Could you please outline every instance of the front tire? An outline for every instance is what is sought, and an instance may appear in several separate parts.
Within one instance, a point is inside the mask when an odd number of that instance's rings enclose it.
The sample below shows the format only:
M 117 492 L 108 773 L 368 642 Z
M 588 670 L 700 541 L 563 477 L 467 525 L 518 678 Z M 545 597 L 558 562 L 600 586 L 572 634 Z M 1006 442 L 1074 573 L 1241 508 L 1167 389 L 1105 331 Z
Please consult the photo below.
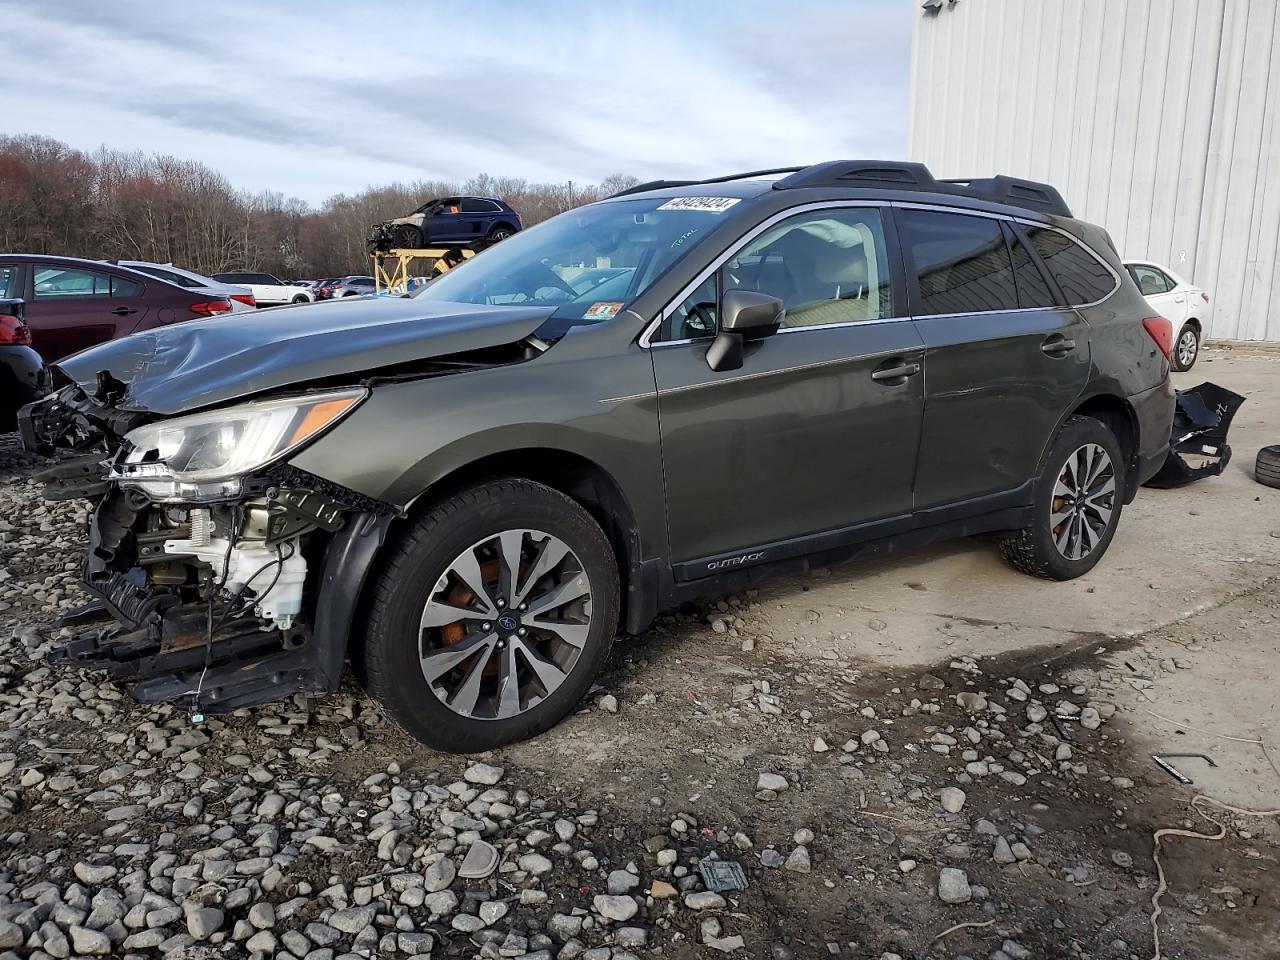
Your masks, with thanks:
M 405 532 L 376 581 L 364 641 L 356 658 L 365 685 L 407 734 L 438 750 L 461 753 L 482 751 L 538 734 L 561 720 L 581 699 L 606 660 L 618 623 L 620 589 L 615 557 L 602 529 L 579 504 L 549 487 L 521 479 L 505 479 L 470 488 L 433 507 Z
M 999 543 L 1002 555 L 1012 566 L 1029 575 L 1054 580 L 1069 580 L 1085 574 L 1101 560 L 1114 536 L 1123 507 L 1125 487 L 1125 459 L 1114 434 L 1104 423 L 1091 417 L 1073 416 L 1064 424 L 1047 457 L 1035 487 L 1032 523 Z
M 1172 361 L 1172 366 L 1175 371 L 1182 372 L 1190 370 L 1197 360 L 1200 347 L 1200 334 L 1194 325 L 1189 322 L 1182 326 L 1174 345 Z
M 399 224 L 393 230 L 393 240 L 395 248 L 421 249 L 425 243 L 422 230 L 411 224 Z
M 488 239 L 491 243 L 497 243 L 509 238 L 514 232 L 511 228 L 505 225 L 499 225 L 490 232 Z

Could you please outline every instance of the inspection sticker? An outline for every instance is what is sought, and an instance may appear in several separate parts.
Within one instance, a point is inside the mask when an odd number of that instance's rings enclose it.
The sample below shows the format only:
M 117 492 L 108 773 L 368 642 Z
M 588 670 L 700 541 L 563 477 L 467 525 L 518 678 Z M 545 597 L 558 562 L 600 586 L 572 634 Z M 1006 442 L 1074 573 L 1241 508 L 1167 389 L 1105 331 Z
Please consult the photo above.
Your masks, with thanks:
M 623 306 L 623 302 L 596 302 L 591 305 L 583 315 L 583 319 L 588 320 L 598 320 L 612 318 Z
M 668 201 L 659 206 L 656 210 L 687 210 L 717 213 L 722 213 L 739 202 L 741 198 L 688 196 L 675 198 Z

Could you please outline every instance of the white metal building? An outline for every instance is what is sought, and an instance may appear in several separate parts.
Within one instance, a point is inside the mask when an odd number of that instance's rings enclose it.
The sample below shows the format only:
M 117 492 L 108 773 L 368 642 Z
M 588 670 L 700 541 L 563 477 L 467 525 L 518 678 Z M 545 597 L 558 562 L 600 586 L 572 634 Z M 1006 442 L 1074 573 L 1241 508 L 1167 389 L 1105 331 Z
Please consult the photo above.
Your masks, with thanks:
M 1000 173 L 1050 182 L 1059 188 L 1077 216 L 1107 227 L 1125 259 L 1154 259 L 1208 289 L 1214 301 L 1209 339 L 1280 340 L 1280 0 L 932 0 L 915 5 L 909 157 L 926 163 L 940 177 L 987 176 Z

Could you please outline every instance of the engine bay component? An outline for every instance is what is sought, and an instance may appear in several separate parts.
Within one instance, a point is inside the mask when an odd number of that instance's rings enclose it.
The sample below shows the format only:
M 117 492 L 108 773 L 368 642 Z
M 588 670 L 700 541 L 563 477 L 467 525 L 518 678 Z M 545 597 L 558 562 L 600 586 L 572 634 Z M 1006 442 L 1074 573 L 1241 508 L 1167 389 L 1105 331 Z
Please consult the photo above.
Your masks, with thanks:
M 164 542 L 164 550 L 168 555 L 193 556 L 210 566 L 223 592 L 230 594 L 232 604 L 252 594 L 253 608 L 257 615 L 279 629 L 288 630 L 301 610 L 303 586 L 306 579 L 307 565 L 297 537 L 278 544 L 273 549 L 262 543 L 211 537 L 203 544 L 197 544 L 194 539 L 172 539 Z

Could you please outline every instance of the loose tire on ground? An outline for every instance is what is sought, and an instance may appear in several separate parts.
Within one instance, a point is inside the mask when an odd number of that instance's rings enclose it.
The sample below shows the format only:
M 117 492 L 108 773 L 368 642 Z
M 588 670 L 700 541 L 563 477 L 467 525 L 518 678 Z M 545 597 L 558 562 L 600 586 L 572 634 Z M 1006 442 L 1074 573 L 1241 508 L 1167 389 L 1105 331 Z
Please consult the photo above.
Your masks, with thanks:
M 467 489 L 440 503 L 418 518 L 390 548 L 390 555 L 374 582 L 368 620 L 353 657 L 359 677 L 396 723 L 411 736 L 436 749 L 452 752 L 481 751 L 536 735 L 558 722 L 578 704 L 607 658 L 618 624 L 620 592 L 617 564 L 608 540 L 595 520 L 575 501 L 544 485 L 520 479 L 502 479 Z M 529 613 L 516 614 L 528 636 L 521 644 L 536 644 L 546 659 L 571 662 L 554 688 L 542 680 L 541 669 L 512 641 L 494 664 L 468 659 L 434 682 L 439 684 L 459 679 L 451 707 L 427 678 L 422 653 L 456 657 L 473 648 L 485 657 L 484 643 L 498 642 L 499 622 L 469 616 L 465 625 L 424 626 L 433 615 L 465 605 L 468 613 L 512 592 L 501 578 L 514 566 L 518 585 L 526 586 Z M 569 550 L 564 563 L 586 575 L 589 599 L 554 609 L 557 632 L 547 632 L 535 624 L 549 620 L 532 614 L 542 600 L 558 593 L 556 565 L 535 577 L 545 557 L 535 551 L 555 539 Z M 524 669 L 514 671 L 527 684 L 516 695 L 518 713 L 506 716 L 499 711 L 509 656 Z M 463 715 L 456 705 L 474 669 L 485 700 L 473 702 L 472 714 L 482 714 L 481 705 L 492 708 L 492 716 Z M 464 585 L 493 575 L 497 566 L 498 581 L 483 599 Z M 568 620 L 581 630 L 581 647 L 564 643 Z M 477 562 L 467 578 L 458 578 L 459 560 L 468 555 Z M 517 563 L 505 563 L 502 558 L 506 542 L 516 542 Z M 486 562 L 491 550 L 497 558 Z
M 1255 479 L 1260 483 L 1269 487 L 1280 488 L 1280 445 L 1272 445 L 1260 449 L 1257 455 L 1255 466 Z
M 1000 550 L 1005 560 L 1022 572 L 1045 579 L 1066 580 L 1081 576 L 1095 566 L 1106 552 L 1117 528 L 1122 510 L 1126 480 L 1123 454 L 1114 434 L 1104 423 L 1091 417 L 1073 416 L 1064 424 L 1047 457 L 1035 485 L 1032 524 L 1000 540 Z M 1086 487 L 1086 500 L 1096 506 L 1080 511 L 1085 523 L 1101 520 L 1101 505 L 1106 502 L 1110 507 L 1104 530 L 1096 533 L 1091 525 L 1088 534 L 1095 538 L 1084 556 L 1072 556 L 1070 528 L 1062 525 L 1073 523 L 1070 510 L 1071 499 L 1057 496 L 1060 481 L 1068 485 L 1076 470 L 1067 463 L 1087 448 L 1099 448 L 1109 460 L 1113 490 L 1109 499 L 1097 492 L 1106 486 L 1101 473 L 1098 481 Z M 1058 543 L 1066 533 L 1066 554 Z M 1055 524 L 1053 518 L 1062 516 L 1065 510 L 1068 515 Z

